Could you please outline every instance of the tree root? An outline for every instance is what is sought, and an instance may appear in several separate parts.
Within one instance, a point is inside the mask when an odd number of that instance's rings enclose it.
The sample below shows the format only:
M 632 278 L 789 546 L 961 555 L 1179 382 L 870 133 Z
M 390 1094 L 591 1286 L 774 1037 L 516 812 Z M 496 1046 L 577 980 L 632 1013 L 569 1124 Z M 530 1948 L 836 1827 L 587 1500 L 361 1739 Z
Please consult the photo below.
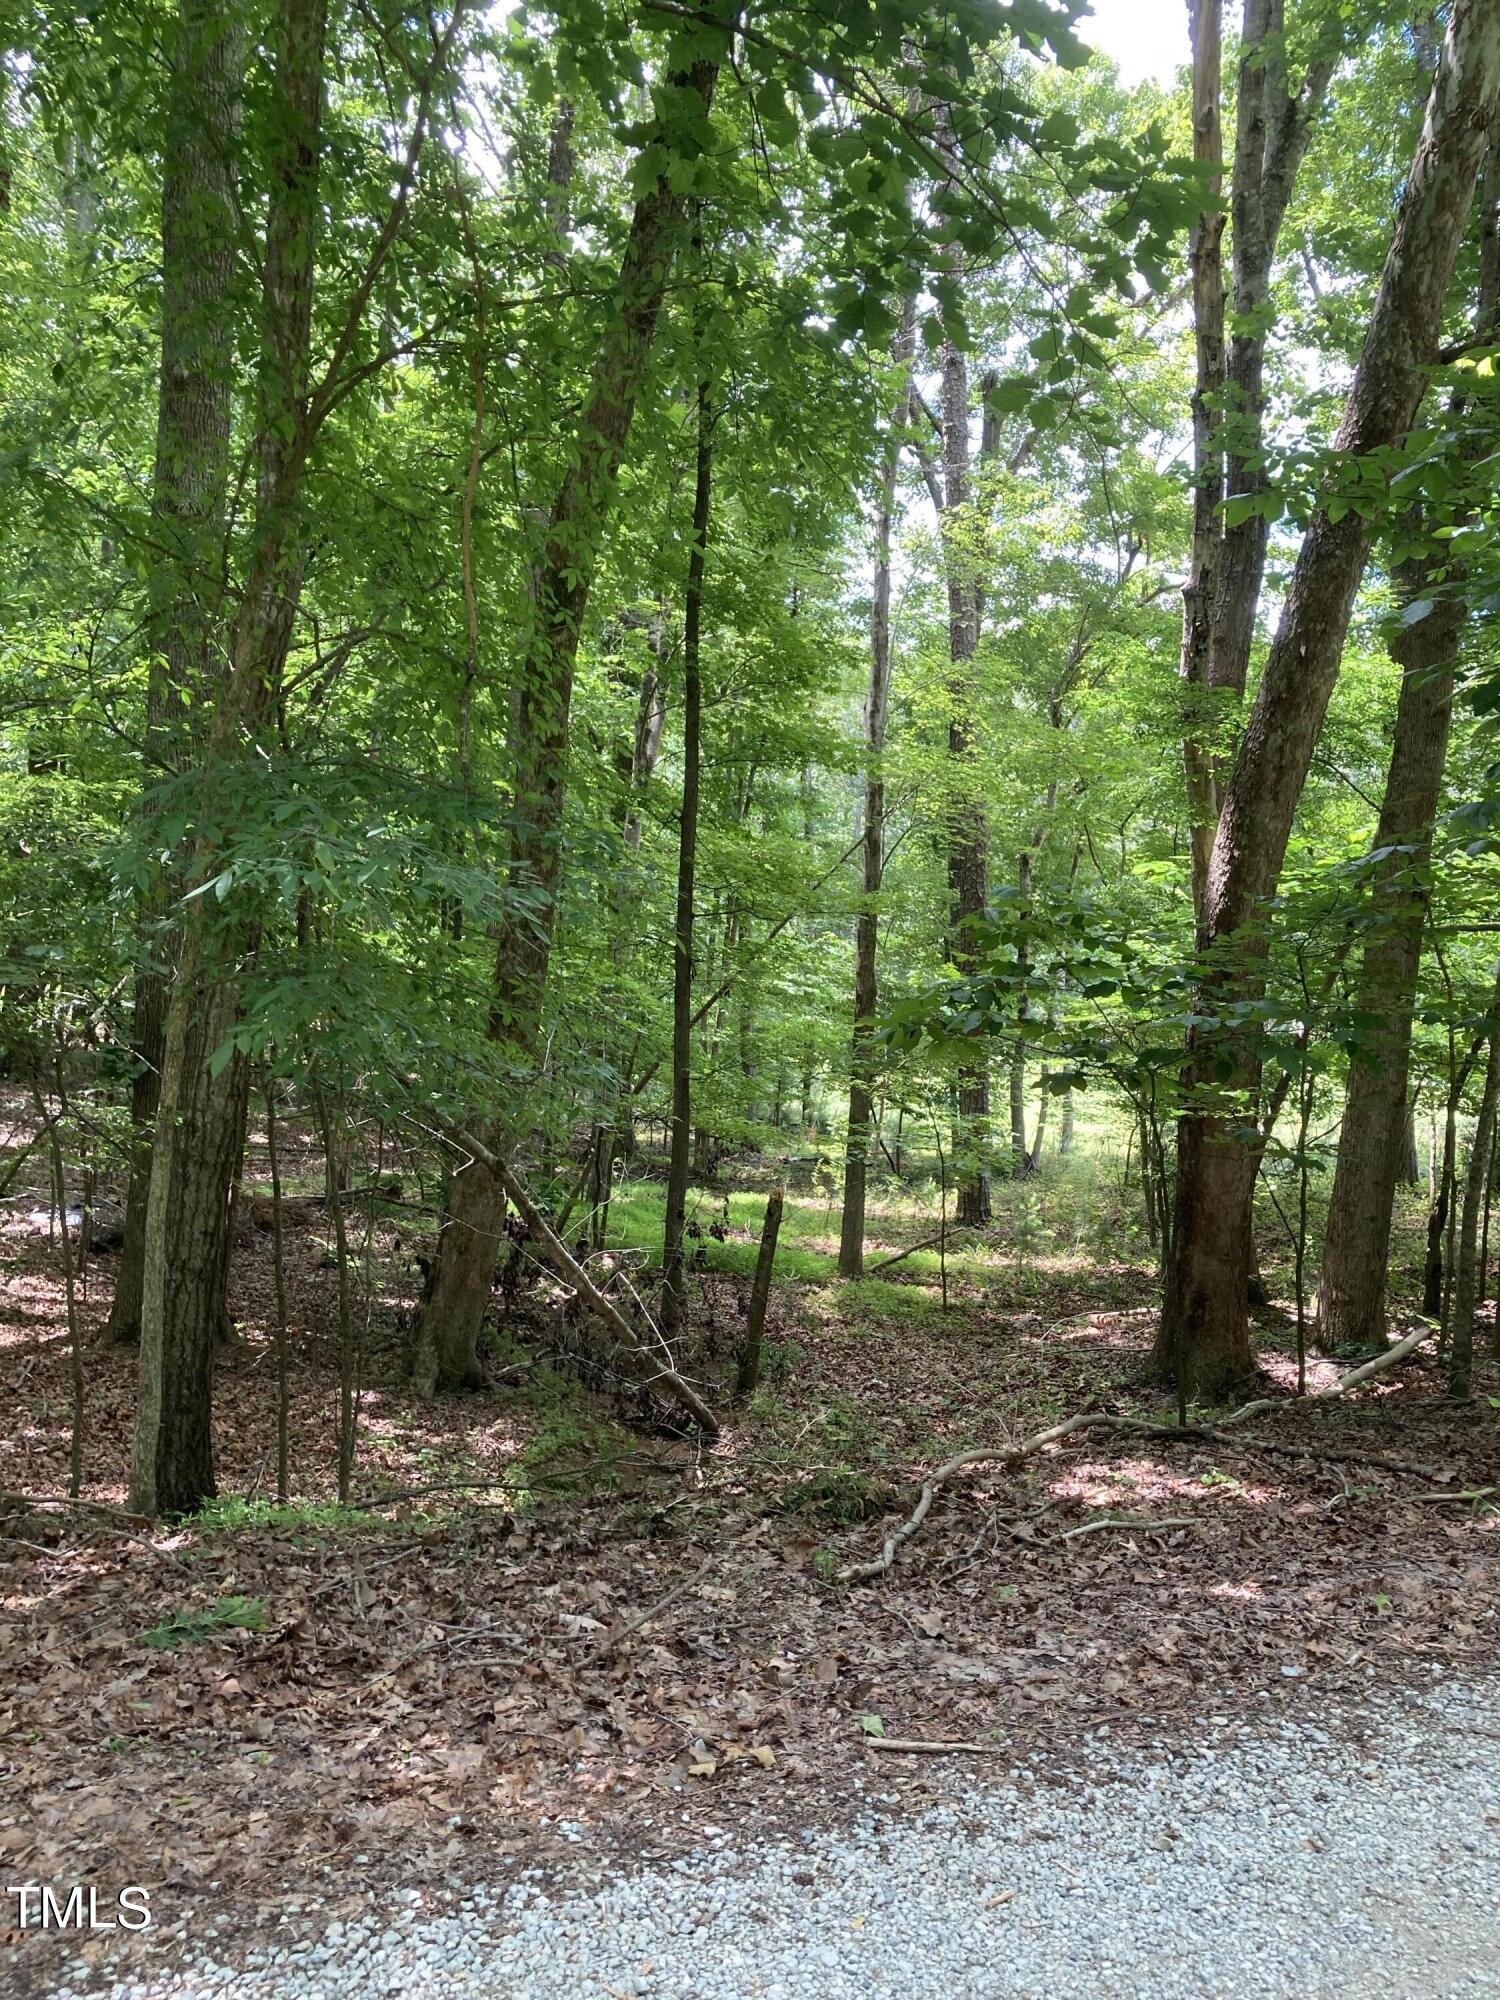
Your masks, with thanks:
M 1321 1454 L 1307 1447 L 1278 1445 L 1258 1438 L 1228 1438 L 1225 1432 L 1251 1416 L 1288 1407 L 1283 1399 L 1259 1398 L 1246 1403 L 1213 1426 L 1156 1424 L 1150 1420 L 1082 1412 L 1010 1446 L 975 1448 L 956 1455 L 931 1473 L 910 1516 L 887 1535 L 880 1555 L 864 1563 L 847 1565 L 837 1573 L 840 1581 L 862 1581 L 889 1571 L 901 1546 L 918 1531 L 931 1509 L 937 1490 L 959 1471 L 973 1464 L 1013 1465 L 1037 1454 L 1066 1437 L 1092 1431 L 1168 1440 L 1220 1443 L 1308 1457 L 1355 1457 L 1344 1453 Z M 1310 1402 L 1335 1399 L 1410 1357 L 1431 1332 L 1426 1326 L 1342 1377 L 1332 1386 L 1300 1400 Z M 1417 1472 L 1419 1476 L 1432 1477 L 1430 1470 L 1377 1460 L 1385 1469 Z

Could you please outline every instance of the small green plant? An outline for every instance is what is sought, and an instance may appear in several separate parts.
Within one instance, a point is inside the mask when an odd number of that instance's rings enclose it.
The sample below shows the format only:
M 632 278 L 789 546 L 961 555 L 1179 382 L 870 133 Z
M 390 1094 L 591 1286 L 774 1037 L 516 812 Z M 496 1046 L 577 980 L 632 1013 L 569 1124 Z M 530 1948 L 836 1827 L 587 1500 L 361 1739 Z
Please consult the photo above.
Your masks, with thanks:
M 1243 1484 L 1241 1480 L 1217 1467 L 1212 1467 L 1199 1475 L 1199 1483 L 1208 1487 L 1222 1488 L 1237 1491 L 1243 1491 Z
M 1031 1185 L 1023 1185 L 1014 1197 L 1011 1206 L 1012 1239 L 1017 1267 L 1023 1270 L 1031 1266 L 1053 1240 L 1053 1232 L 1047 1224 L 1040 1194 Z
M 781 1503 L 788 1513 L 812 1512 L 835 1523 L 854 1523 L 869 1519 L 885 1511 L 891 1500 L 890 1488 L 873 1481 L 865 1474 L 848 1467 L 838 1467 L 822 1471 L 789 1487 Z
M 831 1580 L 837 1572 L 837 1558 L 830 1550 L 820 1549 L 813 1554 L 812 1567 L 815 1574 L 827 1580 Z
M 261 1529 L 296 1535 L 382 1526 L 380 1517 L 332 1502 L 303 1501 L 284 1504 L 230 1496 L 208 1502 L 190 1519 L 193 1526 L 208 1532 L 232 1532 Z
M 558 1492 L 598 1490 L 618 1484 L 617 1461 L 633 1447 L 630 1434 L 617 1424 L 597 1414 L 575 1382 L 555 1370 L 543 1368 L 528 1386 L 526 1399 L 538 1413 L 538 1426 L 519 1457 L 514 1495 L 518 1508 L 531 1503 L 536 1489 Z
M 761 1343 L 761 1376 L 763 1381 L 784 1382 L 805 1366 L 807 1359 L 806 1349 L 796 1341 L 767 1340 Z
M 175 1612 L 138 1636 L 138 1642 L 154 1650 L 175 1651 L 185 1646 L 200 1644 L 226 1631 L 238 1629 L 257 1632 L 265 1629 L 266 1607 L 264 1600 L 241 1595 L 220 1597 L 213 1605 L 197 1610 Z

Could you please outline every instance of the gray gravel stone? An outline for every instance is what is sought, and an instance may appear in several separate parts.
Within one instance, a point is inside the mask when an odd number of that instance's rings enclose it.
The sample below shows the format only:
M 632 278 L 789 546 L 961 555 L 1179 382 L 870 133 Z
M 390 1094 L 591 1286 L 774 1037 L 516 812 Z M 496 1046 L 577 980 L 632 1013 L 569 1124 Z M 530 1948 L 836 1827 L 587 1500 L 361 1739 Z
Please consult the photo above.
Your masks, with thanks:
M 665 1866 L 609 1880 L 591 1893 L 549 1894 L 533 1870 L 501 1871 L 448 1915 L 423 1916 L 413 1907 L 364 1924 L 331 1924 L 295 1956 L 281 1946 L 230 1979 L 205 1949 L 196 1968 L 107 1989 L 112 1999 L 197 2000 L 222 1989 L 236 2000 L 345 2000 L 371 1993 L 449 2000 L 605 2000 L 610 1993 L 656 2000 L 1264 2000 L 1500 2000 L 1500 1684 L 1471 1681 L 1343 1706 L 1314 1724 L 1282 1724 L 1257 1733 L 1215 1717 L 1195 1744 L 1121 1753 L 1099 1733 L 1088 1739 L 1088 1774 L 1055 1788 L 1003 1782 L 909 1820 L 874 1817 L 838 1833 L 813 1832 L 739 1855 L 721 1829 L 696 1853 Z

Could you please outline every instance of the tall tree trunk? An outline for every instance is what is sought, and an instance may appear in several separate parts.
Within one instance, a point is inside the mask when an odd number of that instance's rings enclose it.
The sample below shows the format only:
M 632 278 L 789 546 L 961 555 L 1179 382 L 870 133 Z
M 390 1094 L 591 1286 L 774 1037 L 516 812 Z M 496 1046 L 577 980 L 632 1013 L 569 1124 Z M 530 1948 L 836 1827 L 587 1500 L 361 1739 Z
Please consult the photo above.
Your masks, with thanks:
M 700 382 L 697 398 L 697 450 L 691 540 L 684 608 L 684 758 L 674 950 L 671 1136 L 666 1201 L 660 1317 L 663 1331 L 670 1337 L 680 1329 L 685 1310 L 684 1255 L 687 1198 L 692 1149 L 693 929 L 701 763 L 701 648 L 702 606 L 712 489 L 712 419 L 707 382 Z
M 1423 1274 L 1422 1312 L 1427 1318 L 1440 1323 L 1443 1316 L 1445 1285 L 1444 1243 L 1448 1228 L 1456 1170 L 1458 1102 L 1467 1073 L 1467 1066 L 1462 1079 L 1456 1076 L 1451 1079 L 1445 1114 L 1441 1155 L 1427 1221 Z
M 1407 1104 L 1400 1147 L 1397 1178 L 1399 1186 L 1416 1187 L 1420 1180 L 1420 1164 L 1416 1134 L 1415 1099 Z
M 1254 1103 L 1260 1062 L 1256 1033 L 1212 1018 L 1257 995 L 1265 940 L 1254 936 L 1277 886 L 1294 815 L 1334 683 L 1372 531 L 1358 513 L 1324 506 L 1316 512 L 1299 551 L 1281 620 L 1225 796 L 1210 860 L 1202 919 L 1202 1025 L 1189 1038 L 1187 1084 L 1191 1098 L 1179 1122 L 1176 1206 L 1156 1362 L 1194 1395 L 1215 1401 L 1247 1380 L 1252 1370 L 1246 1309 L 1254 1157 L 1237 1135 Z M 1484 0 L 1456 0 L 1422 132 L 1406 183 L 1382 279 L 1334 448 L 1340 456 L 1361 456 L 1399 444 L 1411 426 L 1435 354 L 1443 303 L 1500 84 L 1500 12 Z
M 1195 340 L 1193 531 L 1184 606 L 1181 671 L 1188 693 L 1185 744 L 1194 901 L 1201 923 L 1225 773 L 1212 745 L 1218 713 L 1214 690 L 1243 698 L 1265 566 L 1268 523 L 1261 513 L 1226 522 L 1220 504 L 1263 491 L 1264 370 L 1272 272 L 1286 207 L 1338 55 L 1337 24 L 1320 35 L 1298 89 L 1288 86 L 1283 0 L 1246 0 L 1240 42 L 1230 214 L 1232 222 L 1231 333 L 1226 350 L 1221 194 L 1222 0 L 1190 0 L 1194 157 L 1204 167 L 1211 201 L 1197 217 L 1190 244 Z
M 944 502 L 942 521 L 949 614 L 949 756 L 954 797 L 951 805 L 947 864 L 953 961 L 962 976 L 978 967 L 974 923 L 983 916 L 987 898 L 988 832 L 985 808 L 976 792 L 973 664 L 978 644 L 980 610 L 976 552 L 970 545 L 975 527 L 970 474 L 968 368 L 962 351 L 949 340 L 941 350 Z M 962 1225 L 984 1225 L 990 1218 L 989 1180 L 983 1161 L 989 1110 L 988 1067 L 982 1057 L 960 1069 L 955 1147 L 958 1179 L 957 1220 Z
M 1455 1398 L 1467 1398 L 1471 1392 L 1476 1316 L 1479 1291 L 1478 1234 L 1495 1134 L 1497 1106 L 1500 1101 L 1500 1032 L 1492 1028 L 1489 1038 L 1485 1076 L 1464 1189 L 1449 1340 L 1449 1390 Z M 1500 1014 L 1500 972 L 1497 973 L 1490 1009 L 1492 1021 Z
M 1196 218 L 1189 241 L 1195 347 L 1195 383 L 1192 401 L 1193 447 L 1193 512 L 1188 574 L 1183 590 L 1184 609 L 1180 672 L 1188 690 L 1184 743 L 1194 906 L 1201 929 L 1206 905 L 1208 868 L 1218 808 L 1211 753 L 1211 714 L 1207 698 L 1213 602 L 1220 551 L 1219 515 L 1223 486 L 1222 453 L 1218 439 L 1224 371 L 1224 288 L 1222 264 L 1223 213 L 1220 205 L 1222 150 L 1221 108 L 1222 0 L 1191 0 L 1193 158 L 1204 174 L 1208 202 Z
M 215 1071 L 210 1062 L 229 1040 L 237 1018 L 241 961 L 254 950 L 254 928 L 230 919 L 210 925 L 207 894 L 191 899 L 167 1008 L 161 1086 L 147 1214 L 139 1395 L 131 1474 L 131 1506 L 146 1514 L 184 1512 L 214 1494 L 211 1410 L 214 1349 L 227 1325 L 228 1209 L 243 1137 L 249 1070 L 238 1052 Z M 230 677 L 217 706 L 199 780 L 206 789 L 237 756 L 276 695 L 289 649 L 301 583 L 299 504 L 310 436 L 310 365 L 326 34 L 325 0 L 284 0 L 275 80 L 277 148 L 265 249 L 256 522 L 248 577 L 235 622 Z M 219 866 L 212 841 L 200 835 L 191 862 L 195 888 L 206 889 Z
M 235 264 L 234 148 L 244 67 L 244 41 L 240 25 L 213 0 L 183 0 L 172 33 L 163 157 L 161 359 L 152 507 L 153 548 L 148 581 L 147 785 L 181 762 L 185 727 L 219 677 L 217 662 L 232 400 L 233 327 L 230 294 Z M 139 1340 L 153 1128 L 159 1099 L 166 993 L 162 937 L 171 896 L 170 880 L 159 878 L 140 894 L 137 907 L 138 953 L 133 1009 L 132 1147 L 122 1250 L 106 1338 L 131 1345 Z
M 1376 1022 L 1369 1043 L 1351 1062 L 1323 1256 L 1318 1305 L 1318 1340 L 1325 1349 L 1375 1344 L 1385 1335 L 1385 1291 L 1394 1193 L 1408 1121 L 1407 1076 L 1412 1014 L 1429 896 L 1431 842 L 1451 720 L 1454 666 L 1463 613 L 1458 600 L 1445 599 L 1420 623 L 1404 631 L 1390 648 L 1403 673 L 1390 767 L 1374 845 L 1388 854 L 1375 868 L 1370 888 L 1378 930 L 1364 950 L 1354 1007 Z M 1406 596 L 1420 587 L 1421 577 L 1408 574 Z M 1425 575 L 1426 564 L 1409 567 Z
M 885 443 L 876 498 L 869 673 L 865 706 L 865 775 L 861 832 L 861 901 L 855 927 L 855 964 L 849 1110 L 838 1270 L 846 1279 L 862 1276 L 868 1170 L 873 1111 L 872 1032 L 878 1004 L 877 957 L 879 919 L 876 901 L 883 880 L 885 795 L 883 763 L 891 672 L 891 564 L 892 532 L 902 440 L 912 414 L 915 304 L 907 306 L 893 352 L 899 387 Z
M 1324 1349 L 1374 1345 L 1385 1338 L 1385 1293 L 1394 1195 L 1413 1125 L 1407 1097 L 1411 1026 L 1430 890 L 1431 847 L 1451 724 L 1455 670 L 1464 620 L 1464 602 L 1450 590 L 1454 566 L 1445 551 L 1414 558 L 1396 572 L 1402 602 L 1428 612 L 1401 630 L 1389 650 L 1403 674 L 1386 788 L 1374 845 L 1384 855 L 1369 884 L 1377 933 L 1366 947 L 1354 1002 L 1356 1010 L 1377 1023 L 1369 1047 L 1351 1063 L 1326 1235 L 1318 1305 L 1318 1338 Z M 1475 339 L 1490 338 L 1500 309 L 1500 256 L 1495 255 L 1495 212 L 1500 203 L 1500 142 L 1490 136 L 1481 195 L 1481 282 L 1475 321 Z M 1462 412 L 1461 395 L 1451 407 L 1455 416 Z
M 534 580 L 532 627 L 514 707 L 514 829 L 510 857 L 511 884 L 527 891 L 525 912 L 502 922 L 495 960 L 489 1031 L 523 1069 L 536 1067 L 555 922 L 566 789 L 572 684 L 581 627 L 614 501 L 617 477 L 672 266 L 684 229 L 685 203 L 664 174 L 636 203 L 618 282 L 615 314 L 603 336 L 569 464 L 551 512 L 543 555 Z M 478 1159 L 467 1168 L 463 1215 L 449 1214 L 440 1236 L 431 1292 L 417 1331 L 414 1375 L 421 1393 L 470 1385 L 478 1374 L 477 1350 L 504 1211 L 504 1192 Z M 677 81 L 697 96 L 706 120 L 717 79 L 717 62 L 699 61 Z M 488 1121 L 497 1154 L 511 1150 L 510 1120 Z

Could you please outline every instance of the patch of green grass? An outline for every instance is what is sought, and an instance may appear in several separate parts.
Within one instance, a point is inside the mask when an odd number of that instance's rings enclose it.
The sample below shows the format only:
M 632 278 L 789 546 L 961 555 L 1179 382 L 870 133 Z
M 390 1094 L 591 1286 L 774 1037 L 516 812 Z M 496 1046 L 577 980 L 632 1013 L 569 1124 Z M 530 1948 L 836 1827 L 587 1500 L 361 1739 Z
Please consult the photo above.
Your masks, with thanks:
M 764 1194 L 689 1188 L 688 1215 L 703 1233 L 689 1241 L 689 1257 L 695 1260 L 700 1251 L 707 1271 L 748 1277 L 753 1274 L 766 1204 Z M 837 1268 L 833 1254 L 810 1247 L 809 1239 L 837 1234 L 837 1214 L 830 1220 L 826 1202 L 787 1196 L 776 1256 L 776 1278 L 809 1281 L 830 1277 Z M 607 1238 L 609 1248 L 641 1250 L 654 1263 L 660 1259 L 664 1220 L 665 1190 L 657 1183 L 629 1183 L 611 1201 Z M 709 1233 L 715 1224 L 729 1232 L 722 1241 Z
M 619 1484 L 618 1461 L 635 1447 L 631 1434 L 621 1425 L 596 1411 L 575 1381 L 549 1368 L 542 1368 L 527 1386 L 526 1400 L 537 1413 L 537 1426 L 518 1459 L 514 1499 L 518 1510 L 533 1505 L 541 1490 L 554 1494 L 612 1489 Z
M 213 1605 L 201 1609 L 176 1611 L 136 1637 L 138 1642 L 154 1650 L 174 1651 L 186 1646 L 200 1644 L 226 1631 L 238 1629 L 257 1632 L 266 1629 L 266 1606 L 263 1599 L 239 1595 L 220 1597 Z
M 231 1532 L 260 1529 L 296 1535 L 313 1535 L 329 1532 L 384 1526 L 381 1517 L 332 1502 L 292 1501 L 285 1504 L 230 1496 L 205 1503 L 190 1519 L 190 1526 L 209 1532 Z
M 844 1321 L 871 1318 L 897 1323 L 916 1320 L 926 1321 L 941 1314 L 941 1296 L 918 1282 L 900 1282 L 875 1277 L 845 1281 L 829 1295 L 829 1302 Z M 957 1309 L 950 1298 L 950 1313 Z

